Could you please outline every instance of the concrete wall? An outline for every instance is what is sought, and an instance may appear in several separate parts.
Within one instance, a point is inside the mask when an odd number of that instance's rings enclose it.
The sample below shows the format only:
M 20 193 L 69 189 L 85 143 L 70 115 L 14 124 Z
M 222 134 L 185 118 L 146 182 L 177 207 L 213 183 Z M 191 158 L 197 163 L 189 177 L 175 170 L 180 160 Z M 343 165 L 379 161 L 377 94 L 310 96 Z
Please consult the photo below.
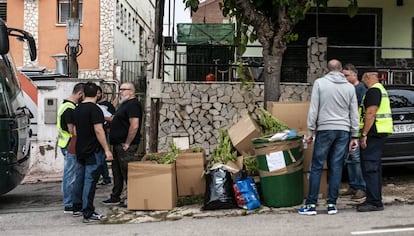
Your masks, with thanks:
M 413 47 L 413 33 L 414 27 L 412 24 L 412 20 L 414 17 L 414 1 L 407 0 L 403 1 L 403 6 L 397 6 L 395 0 L 391 1 L 387 0 L 364 0 L 362 1 L 358 1 L 358 6 L 360 9 L 367 8 L 378 8 L 382 9 L 382 22 L 380 22 L 383 28 L 378 29 L 382 34 L 382 47 L 398 47 L 409 48 Z M 382 58 L 412 58 L 412 52 L 408 50 L 382 50 Z M 329 0 L 329 7 L 346 7 L 349 1 L 336 0 Z
M 155 0 L 122 0 L 114 4 L 115 6 L 115 14 L 113 14 L 114 39 L 115 45 L 114 51 L 116 60 L 119 62 L 124 61 L 141 61 L 145 60 L 146 50 L 146 41 L 149 35 L 154 32 L 155 6 Z M 139 30 L 143 28 L 143 33 Z
M 86 82 L 91 81 L 100 84 L 102 80 L 90 80 L 68 79 L 47 80 L 47 83 L 41 83 L 37 85 L 38 95 L 38 107 L 36 116 L 37 118 L 37 136 L 33 136 L 31 142 L 31 159 L 29 175 L 42 173 L 49 174 L 61 174 L 63 170 L 63 156 L 60 149 L 57 145 L 58 132 L 56 127 L 56 123 L 46 123 L 45 118 L 46 114 L 44 109 L 45 103 L 48 99 L 56 99 L 56 112 L 63 100 L 69 97 L 75 84 L 81 82 Z

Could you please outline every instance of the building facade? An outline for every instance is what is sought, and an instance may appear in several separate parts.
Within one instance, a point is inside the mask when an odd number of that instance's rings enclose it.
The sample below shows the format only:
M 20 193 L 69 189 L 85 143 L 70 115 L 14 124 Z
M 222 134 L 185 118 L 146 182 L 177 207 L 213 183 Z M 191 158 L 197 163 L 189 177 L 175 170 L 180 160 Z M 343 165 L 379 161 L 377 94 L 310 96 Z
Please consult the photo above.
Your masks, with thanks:
M 79 0 L 80 36 L 80 52 L 77 60 L 79 67 L 79 78 L 90 79 L 94 78 L 107 79 L 116 79 L 116 68 L 123 60 L 145 60 L 147 39 L 154 31 L 155 0 L 87 0 Z M 23 68 L 44 67 L 52 73 L 56 68 L 56 62 L 52 55 L 66 53 L 67 37 L 66 21 L 70 15 L 70 0 L 54 0 L 50 1 L 30 0 L 7 0 L 7 24 L 11 27 L 24 29 L 32 33 L 36 41 L 38 49 L 38 60 L 31 62 L 27 51 L 20 42 L 15 41 L 11 42 L 11 49 L 17 66 Z

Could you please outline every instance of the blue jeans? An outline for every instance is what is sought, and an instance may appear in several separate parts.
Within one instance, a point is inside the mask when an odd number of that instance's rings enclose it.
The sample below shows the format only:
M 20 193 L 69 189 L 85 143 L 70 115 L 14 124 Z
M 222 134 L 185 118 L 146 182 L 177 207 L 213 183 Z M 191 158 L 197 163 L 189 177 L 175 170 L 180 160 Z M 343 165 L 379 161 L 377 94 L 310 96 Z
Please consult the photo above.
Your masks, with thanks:
M 320 183 L 324 162 L 328 160 L 329 166 L 329 183 L 327 204 L 336 204 L 339 188 L 341 181 L 344 158 L 348 151 L 348 147 L 350 139 L 350 132 L 339 130 L 325 130 L 321 131 L 317 131 L 314 146 L 313 155 L 309 180 L 309 192 L 306 200 L 306 204 L 317 204 Z
M 100 176 L 102 172 L 102 160 L 103 150 L 102 150 L 93 154 L 85 160 L 77 160 L 78 164 L 76 169 L 76 173 L 75 184 L 73 194 L 73 207 L 74 211 L 78 211 L 82 210 L 84 218 L 90 218 L 95 210 L 94 204 L 93 203 L 95 195 L 96 185 Z
M 68 208 L 72 208 L 73 204 L 72 199 L 72 193 L 75 180 L 75 171 L 77 163 L 76 156 L 77 155 L 68 153 L 67 148 L 63 148 L 61 149 L 63 156 L 64 154 L 64 165 L 62 181 L 62 190 L 63 200 L 64 206 Z
M 361 190 L 365 192 L 366 190 L 366 186 L 364 178 L 362 173 L 360 157 L 360 148 L 358 145 L 358 147 L 354 152 L 350 152 L 348 156 L 345 161 L 347 165 L 348 174 L 349 180 L 349 186 L 353 189 Z

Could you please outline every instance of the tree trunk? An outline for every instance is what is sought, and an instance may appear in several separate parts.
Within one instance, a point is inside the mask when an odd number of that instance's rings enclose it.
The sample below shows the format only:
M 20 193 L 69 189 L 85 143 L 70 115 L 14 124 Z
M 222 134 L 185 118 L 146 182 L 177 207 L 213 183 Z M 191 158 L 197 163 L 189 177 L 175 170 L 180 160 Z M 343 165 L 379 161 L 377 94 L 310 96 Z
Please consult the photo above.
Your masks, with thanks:
M 272 50 L 272 55 L 267 55 L 263 54 L 264 64 L 264 106 L 266 109 L 267 101 L 279 101 L 280 93 L 280 87 L 281 71 L 282 59 L 284 50 L 277 48 Z

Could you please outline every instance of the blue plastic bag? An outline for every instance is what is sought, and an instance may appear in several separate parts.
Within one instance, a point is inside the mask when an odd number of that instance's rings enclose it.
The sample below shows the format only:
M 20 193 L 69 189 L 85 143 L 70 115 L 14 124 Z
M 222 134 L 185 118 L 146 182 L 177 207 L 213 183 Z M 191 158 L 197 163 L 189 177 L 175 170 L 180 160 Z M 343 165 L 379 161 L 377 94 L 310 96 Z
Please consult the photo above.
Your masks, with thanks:
M 235 194 L 235 198 L 238 206 L 241 208 L 249 210 L 260 208 L 261 204 L 259 198 L 256 186 L 253 178 L 252 177 L 248 177 L 243 179 L 238 178 L 233 185 L 233 187 Z

